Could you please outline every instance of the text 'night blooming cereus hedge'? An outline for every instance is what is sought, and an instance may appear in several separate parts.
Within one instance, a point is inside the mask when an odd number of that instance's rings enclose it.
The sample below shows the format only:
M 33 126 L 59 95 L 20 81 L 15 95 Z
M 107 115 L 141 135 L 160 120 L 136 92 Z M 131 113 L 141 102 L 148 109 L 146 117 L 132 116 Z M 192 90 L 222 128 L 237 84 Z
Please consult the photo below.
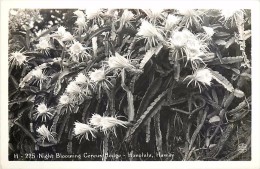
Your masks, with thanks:
M 154 160 L 250 160 L 251 112 L 251 10 L 189 9 L 80 9 L 11 9 L 9 15 L 9 160 L 110 160 L 124 161 L 136 160 L 141 161 Z

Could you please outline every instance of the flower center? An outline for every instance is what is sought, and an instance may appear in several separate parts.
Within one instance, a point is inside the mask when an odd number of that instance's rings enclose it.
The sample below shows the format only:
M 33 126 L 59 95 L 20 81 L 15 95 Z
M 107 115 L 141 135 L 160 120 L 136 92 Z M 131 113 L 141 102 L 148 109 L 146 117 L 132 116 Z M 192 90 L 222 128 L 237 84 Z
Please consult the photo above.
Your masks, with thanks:
M 102 70 L 95 70 L 94 72 L 90 73 L 90 79 L 95 82 L 97 82 L 101 81 L 105 79 L 105 72 Z
M 38 48 L 43 49 L 48 49 L 50 47 L 49 43 L 46 39 L 42 39 L 44 40 L 41 40 L 37 46 Z
M 41 114 L 43 114 L 47 112 L 48 110 L 45 104 L 41 104 L 37 107 L 37 111 Z
M 77 42 L 73 44 L 70 48 L 71 53 L 77 55 L 78 55 L 83 52 L 84 49 L 82 45 L 78 42 Z
M 60 103 L 63 104 L 68 104 L 69 102 L 69 97 L 66 95 L 64 95 L 60 97 Z

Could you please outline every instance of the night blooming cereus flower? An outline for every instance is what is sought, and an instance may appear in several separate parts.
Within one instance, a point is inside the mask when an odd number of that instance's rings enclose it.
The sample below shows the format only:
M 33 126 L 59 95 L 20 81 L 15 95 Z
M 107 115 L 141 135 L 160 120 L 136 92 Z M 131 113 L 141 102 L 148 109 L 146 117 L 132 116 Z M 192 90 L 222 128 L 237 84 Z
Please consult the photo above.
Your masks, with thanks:
M 80 73 L 76 78 L 75 80 L 70 82 L 68 85 L 66 89 L 66 92 L 69 96 L 71 101 L 69 102 L 71 103 L 80 102 L 84 100 L 84 94 L 85 96 L 88 95 L 90 92 L 88 87 L 89 85 L 89 80 L 84 74 Z
M 58 113 L 62 114 L 67 112 L 69 109 L 70 111 L 71 112 L 77 113 L 77 111 L 72 111 L 75 109 L 73 109 L 75 105 L 75 101 L 79 101 L 82 97 L 81 94 L 70 94 L 66 92 L 64 93 L 62 93 L 64 94 L 60 96 L 59 100 L 58 107 L 61 108 L 65 107 L 67 109 L 63 109 L 66 111 L 59 111 Z
M 82 11 L 78 10 L 73 13 L 77 16 L 77 19 L 75 23 L 77 26 L 76 32 L 80 34 L 81 34 L 86 27 L 87 25 L 85 17 L 85 15 Z
M 108 62 L 109 67 L 112 69 L 122 69 L 126 68 L 127 69 L 131 69 L 135 68 L 131 63 L 129 59 L 127 59 L 119 54 L 119 53 L 116 52 L 115 54 L 116 55 L 109 58 L 107 64 Z
M 194 81 L 195 82 L 195 86 L 198 85 L 201 92 L 201 87 L 200 83 L 201 84 L 205 86 L 207 85 L 209 86 L 211 85 L 211 81 L 212 81 L 214 77 L 213 76 L 209 69 L 205 68 L 199 68 L 201 69 L 197 69 L 192 75 L 189 75 L 183 80 L 190 79 L 190 81 L 187 85 L 187 86 L 192 82 Z
M 195 61 L 199 61 L 204 64 L 205 64 L 202 58 L 200 57 L 204 55 L 205 55 L 206 50 L 207 46 L 203 46 L 205 45 L 201 43 L 198 39 L 194 38 L 192 39 L 190 39 L 186 44 L 186 50 L 187 60 L 191 61 L 191 65 L 193 69 L 197 69 L 198 67 L 198 63 Z M 187 62 L 186 63 L 187 65 Z
M 199 10 L 189 9 L 178 9 L 179 13 L 183 16 L 181 20 L 181 24 L 182 24 L 187 28 L 188 28 L 194 25 L 198 26 L 202 20 L 200 16 L 204 13 L 203 12 Z
M 13 65 L 20 66 L 24 64 L 25 63 L 28 56 L 27 56 L 22 53 L 18 52 L 13 52 L 15 53 L 11 53 L 11 55 L 9 59 L 12 66 Z
M 176 15 L 169 14 L 167 17 L 166 21 L 165 22 L 165 30 L 170 31 L 172 30 L 175 25 L 178 25 L 176 24 L 180 21 L 180 17 L 174 16 Z
M 76 76 L 75 80 L 76 84 L 85 84 L 90 80 L 86 77 L 87 76 L 82 73 L 80 73 Z
M 36 45 L 37 50 L 41 51 L 43 53 L 47 53 L 45 54 L 49 55 L 49 51 L 52 47 L 49 41 L 45 37 L 41 37 L 39 40 L 39 43 L 37 44 Z
M 50 143 L 51 139 L 55 140 L 54 137 L 54 136 L 56 133 L 49 131 L 47 127 L 43 124 L 43 125 L 36 130 L 36 132 L 40 135 L 40 139 L 41 139 L 43 143 L 46 138 L 47 138 L 47 139 Z
M 120 25 L 118 31 L 122 30 L 122 29 L 124 25 L 127 26 L 132 26 L 129 24 L 130 20 L 132 20 L 134 18 L 134 14 L 130 11 L 126 9 L 125 9 L 120 19 Z
M 142 23 L 138 31 L 137 35 L 143 38 L 145 38 L 150 46 L 150 47 L 154 46 L 160 41 L 164 41 L 164 39 L 162 35 L 156 27 L 147 21 L 146 20 L 142 20 Z
M 84 18 L 77 18 L 76 22 L 75 23 L 78 27 L 77 32 L 82 33 L 83 31 L 86 27 L 86 19 Z
M 60 98 L 59 101 L 60 106 L 61 105 L 65 105 L 69 104 L 71 100 L 69 96 L 67 94 L 63 94 Z
M 34 78 L 34 83 L 38 84 L 40 87 L 41 90 L 42 88 L 43 82 L 47 77 L 44 72 L 43 73 L 42 67 L 39 66 L 37 67 L 31 71 L 31 74 Z
M 204 26 L 202 26 L 204 32 L 200 33 L 199 33 L 195 36 L 202 41 L 206 43 L 210 43 L 212 39 L 212 35 L 213 36 L 215 32 L 213 28 Z
M 65 27 L 61 26 L 60 26 L 56 32 L 55 32 L 53 36 L 58 40 L 62 42 L 71 41 L 75 40 L 74 39 L 73 35 L 71 35 L 71 33 L 66 31 Z
M 143 10 L 146 14 L 150 21 L 154 22 L 158 19 L 162 19 L 163 18 L 162 14 L 164 10 L 162 9 L 143 9 Z
M 77 81 L 71 81 L 68 85 L 66 89 L 66 92 L 70 94 L 71 95 L 76 96 L 80 94 L 81 92 L 81 87 L 75 82 Z
M 174 31 L 170 39 L 169 40 L 169 46 L 173 55 L 175 58 L 176 60 L 179 56 L 183 56 L 186 51 L 186 45 L 189 39 L 194 36 L 189 30 L 185 29 L 181 31 Z
M 95 19 L 99 17 L 102 12 L 102 9 L 88 8 L 90 9 L 86 9 L 85 11 L 87 19 L 91 20 L 89 19 Z
M 61 37 L 65 34 L 66 30 L 65 27 L 61 26 L 60 26 L 57 31 L 56 34 Z
M 204 26 L 201 28 L 203 28 L 207 36 L 210 38 L 214 35 L 215 32 L 213 28 Z
M 96 133 L 96 129 L 92 128 L 90 125 L 78 122 L 75 122 L 74 125 L 75 125 L 74 130 L 75 137 L 76 135 L 78 139 L 79 138 L 80 138 L 80 142 L 84 136 L 87 139 L 85 140 L 89 140 L 88 134 L 90 133 L 92 136 L 92 137 L 96 138 L 94 134 L 95 131 Z
M 36 81 L 40 81 L 40 84 L 45 78 L 46 80 L 46 78 L 45 74 L 44 74 L 42 69 L 39 67 L 36 68 L 32 70 L 32 74 L 36 80 Z
M 69 49 L 70 54 L 73 61 L 78 61 L 76 62 L 80 61 L 81 58 L 82 60 L 91 56 L 86 52 L 86 48 L 84 47 L 83 46 L 80 42 L 74 41 L 74 42 Z
M 54 115 L 51 113 L 50 112 L 49 108 L 43 103 L 41 103 L 41 105 L 40 103 L 36 109 L 37 111 L 35 114 L 36 121 L 39 117 L 42 117 L 42 121 L 46 121 L 47 117 L 50 118 Z
M 184 57 L 186 53 L 187 61 L 185 65 L 186 66 L 188 61 L 191 61 L 192 68 L 195 69 L 199 66 L 198 65 L 197 61 L 201 61 L 204 65 L 204 63 L 201 57 L 202 56 L 207 52 L 207 44 L 198 38 L 188 30 L 186 29 L 185 29 L 181 31 L 175 31 L 170 39 L 170 46 L 173 57 L 176 59 L 183 57 Z
M 231 26 L 235 26 L 236 25 L 239 18 L 244 15 L 244 10 L 240 9 L 222 9 L 221 12 L 222 18 L 224 18 L 224 23 L 228 23 L 226 22 L 230 21 Z
M 42 86 L 42 82 L 48 77 L 43 73 L 43 69 L 46 68 L 47 64 L 45 63 L 42 64 L 36 67 L 28 73 L 26 74 L 28 75 L 24 76 L 20 82 L 19 87 L 23 88 L 25 85 L 27 83 L 31 81 L 32 81 L 37 84 L 40 84 L 40 88 Z
M 79 18 L 84 18 L 85 16 L 84 12 L 79 10 L 78 10 L 74 12 L 73 13 Z
M 105 80 L 105 70 L 103 69 L 94 69 L 94 71 L 90 72 L 89 73 L 90 80 L 96 83 L 100 82 L 104 80 Z
M 94 69 L 94 70 L 89 72 L 90 81 L 93 83 L 89 84 L 93 86 L 91 86 L 94 90 L 95 86 L 96 86 L 98 90 L 99 94 L 101 91 L 101 87 L 105 88 L 103 89 L 108 89 L 109 91 L 110 87 L 108 86 L 113 86 L 113 85 L 110 81 L 106 79 L 106 73 L 104 68 L 99 68 L 101 69 Z
M 89 119 L 90 124 L 101 130 L 102 130 L 106 135 L 108 131 L 113 131 L 116 136 L 115 126 L 116 127 L 118 125 L 122 126 L 126 128 L 126 125 L 130 122 L 120 120 L 115 117 L 109 117 L 105 116 L 103 117 L 97 114 L 93 114 L 90 120 Z

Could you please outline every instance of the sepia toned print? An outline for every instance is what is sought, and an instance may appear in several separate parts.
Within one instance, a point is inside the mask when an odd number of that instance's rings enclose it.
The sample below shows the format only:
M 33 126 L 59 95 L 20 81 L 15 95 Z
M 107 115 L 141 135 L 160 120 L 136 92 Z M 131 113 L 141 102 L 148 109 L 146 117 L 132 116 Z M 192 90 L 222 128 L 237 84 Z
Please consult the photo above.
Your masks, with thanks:
M 251 11 L 246 9 L 98 9 L 10 9 L 9 14 L 9 153 L 9 161 L 170 161 L 251 161 Z

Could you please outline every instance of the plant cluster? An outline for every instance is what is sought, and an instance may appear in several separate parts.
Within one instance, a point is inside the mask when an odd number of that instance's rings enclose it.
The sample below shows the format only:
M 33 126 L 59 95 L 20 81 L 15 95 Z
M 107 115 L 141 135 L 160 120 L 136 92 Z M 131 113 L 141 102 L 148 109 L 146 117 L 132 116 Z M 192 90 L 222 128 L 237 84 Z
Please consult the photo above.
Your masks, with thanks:
M 13 160 L 13 154 L 18 153 L 22 154 L 36 152 L 47 153 L 80 154 L 84 153 L 101 154 L 102 158 L 95 158 L 90 160 L 245 160 L 250 160 L 251 113 L 251 17 L 250 10 L 180 9 L 68 9 L 43 9 L 37 10 L 11 9 L 9 16 L 9 137 L 9 158 Z M 153 157 L 139 157 L 143 153 L 148 153 Z M 117 158 L 109 157 L 105 154 L 121 155 Z M 19 160 L 28 160 L 21 157 Z

